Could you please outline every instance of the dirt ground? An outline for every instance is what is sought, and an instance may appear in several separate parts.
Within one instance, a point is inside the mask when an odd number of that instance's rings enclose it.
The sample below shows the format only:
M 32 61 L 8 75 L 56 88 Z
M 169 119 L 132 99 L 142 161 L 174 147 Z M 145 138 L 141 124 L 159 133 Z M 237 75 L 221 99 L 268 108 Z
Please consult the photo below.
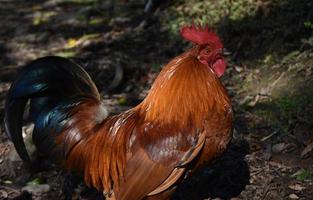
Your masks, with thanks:
M 313 164 L 312 153 L 313 147 L 312 116 L 313 56 L 312 45 L 301 41 L 308 38 L 308 34 L 300 28 L 296 30 L 300 35 L 296 39 L 286 33 L 282 38 L 292 38 L 283 49 L 278 49 L 266 31 L 262 36 L 252 36 L 259 30 L 249 25 L 257 20 L 257 16 L 242 22 L 245 31 L 252 32 L 242 36 L 238 35 L 239 29 L 234 28 L 236 23 L 232 21 L 225 21 L 218 29 L 224 39 L 226 48 L 231 51 L 228 70 L 222 81 L 232 98 L 235 115 L 235 126 L 233 140 L 227 151 L 211 165 L 199 172 L 179 186 L 173 198 L 177 200 L 228 199 L 267 200 L 292 199 L 313 199 Z M 166 28 L 161 16 L 176 6 L 168 5 L 152 13 L 143 14 L 141 1 L 131 1 L 127 3 L 120 1 L 115 1 L 69 0 L 34 0 L 30 1 L 12 0 L 1 0 L 0 6 L 0 120 L 3 121 L 4 100 L 11 83 L 22 66 L 36 58 L 49 55 L 58 55 L 72 59 L 83 66 L 90 74 L 103 96 L 104 101 L 113 115 L 135 105 L 144 98 L 161 66 L 190 46 Z M 41 160 L 37 170 L 24 165 L 4 132 L 3 123 L 0 123 L 0 199 L 63 199 L 62 186 L 65 181 L 66 174 L 52 164 Z M 81 184 L 76 190 L 73 199 L 98 199 L 96 192 Z M 32 126 L 26 123 L 24 129 L 27 145 L 33 148 L 29 138 Z M 295 17 L 306 18 L 308 27 L 313 17 L 307 10 Z M 280 53 L 272 55 L 262 45 L 272 44 L 272 49 Z M 256 2 L 263 2 L 262 15 L 277 16 L 274 12 L 266 13 L 264 0 Z M 291 91 L 294 96 L 286 100 L 284 95 Z M 306 6 L 307 1 L 300 1 L 299 6 Z M 292 29 L 299 22 L 294 22 Z M 272 29 L 268 23 L 265 27 Z M 260 23 L 254 26 L 264 26 Z M 281 35 L 278 27 L 277 34 Z

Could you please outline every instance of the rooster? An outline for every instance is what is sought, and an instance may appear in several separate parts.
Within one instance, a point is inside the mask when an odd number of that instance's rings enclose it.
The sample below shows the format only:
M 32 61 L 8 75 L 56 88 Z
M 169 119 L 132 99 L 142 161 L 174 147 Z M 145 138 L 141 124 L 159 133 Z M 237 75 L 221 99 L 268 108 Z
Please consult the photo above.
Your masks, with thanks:
M 30 102 L 30 117 L 35 125 L 32 138 L 38 152 L 46 156 L 67 170 L 80 174 L 87 185 L 95 188 L 102 193 L 107 199 L 126 200 L 155 199 L 167 199 L 187 174 L 207 164 L 226 149 L 231 137 L 233 116 L 229 97 L 219 78 L 225 71 L 226 63 L 222 55 L 223 46 L 218 36 L 206 26 L 193 25 L 182 27 L 180 33 L 183 38 L 193 43 L 193 47 L 170 61 L 161 71 L 152 86 L 146 98 L 137 106 L 120 114 L 113 116 L 109 116 L 100 98 L 99 92 L 89 76 L 80 66 L 67 59 L 59 57 L 46 57 L 35 60 L 23 68 L 10 89 L 6 100 L 5 111 L 5 129 L 8 136 L 13 142 L 18 153 L 25 162 L 32 162 L 24 145 L 21 130 L 24 110 L 28 101 Z

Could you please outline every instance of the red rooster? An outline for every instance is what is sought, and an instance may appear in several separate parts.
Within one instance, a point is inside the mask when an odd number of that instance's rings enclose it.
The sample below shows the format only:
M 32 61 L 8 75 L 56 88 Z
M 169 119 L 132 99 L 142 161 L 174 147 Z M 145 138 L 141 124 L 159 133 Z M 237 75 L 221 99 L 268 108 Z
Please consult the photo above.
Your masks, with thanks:
M 218 78 L 225 72 L 226 64 L 222 55 L 223 46 L 218 36 L 206 27 L 192 25 L 183 27 L 180 32 L 183 38 L 194 43 L 194 47 L 170 61 L 162 70 L 156 79 L 149 93 L 142 103 L 131 109 L 118 115 L 108 117 L 97 90 L 94 84 L 86 72 L 78 65 L 66 59 L 58 57 L 45 57 L 34 61 L 25 67 L 11 87 L 6 101 L 5 114 L 5 128 L 8 135 L 13 142 L 18 153 L 24 161 L 31 162 L 21 135 L 22 118 L 26 103 L 30 100 L 30 116 L 35 125 L 33 133 L 33 141 L 39 153 L 46 155 L 68 170 L 80 173 L 87 185 L 94 187 L 105 195 L 107 199 L 126 200 L 155 199 L 165 199 L 169 198 L 176 185 L 182 180 L 186 173 L 202 166 L 210 161 L 224 151 L 231 138 L 232 124 L 232 111 L 229 97 Z

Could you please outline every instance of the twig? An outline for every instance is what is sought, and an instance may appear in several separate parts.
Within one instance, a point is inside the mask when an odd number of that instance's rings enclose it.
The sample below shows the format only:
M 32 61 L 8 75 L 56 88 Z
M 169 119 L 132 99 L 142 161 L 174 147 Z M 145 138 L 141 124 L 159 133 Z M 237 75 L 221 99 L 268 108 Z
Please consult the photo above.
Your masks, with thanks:
M 275 131 L 269 135 L 262 138 L 261 141 L 263 142 L 267 140 L 275 135 L 279 133 L 279 131 Z
M 282 72 L 281 74 L 270 86 L 271 89 L 276 85 L 285 74 L 285 72 Z

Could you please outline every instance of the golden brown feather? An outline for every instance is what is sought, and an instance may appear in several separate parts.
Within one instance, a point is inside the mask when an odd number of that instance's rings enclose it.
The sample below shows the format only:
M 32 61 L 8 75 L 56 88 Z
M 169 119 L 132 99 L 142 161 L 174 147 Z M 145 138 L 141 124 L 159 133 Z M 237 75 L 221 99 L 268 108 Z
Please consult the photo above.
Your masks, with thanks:
M 228 97 L 223 87 L 214 73 L 207 67 L 198 61 L 195 55 L 199 49 L 195 48 L 172 60 L 169 64 L 165 66 L 157 78 L 145 100 L 134 108 L 121 114 L 107 118 L 99 123 L 95 119 L 101 102 L 94 100 L 83 103 L 72 110 L 73 114 L 70 126 L 56 139 L 62 147 L 71 147 L 65 162 L 66 167 L 71 170 L 76 170 L 82 173 L 87 184 L 111 195 L 112 191 L 117 199 L 139 199 L 149 195 L 153 195 L 163 192 L 177 182 L 184 173 L 186 164 L 197 158 L 199 163 L 208 162 L 225 149 L 230 137 L 232 116 Z M 79 143 L 72 135 L 76 130 L 80 133 Z M 204 139 L 199 139 L 201 135 L 205 135 Z
M 218 77 L 225 72 L 225 62 L 220 54 L 222 46 L 218 37 L 206 28 L 198 28 L 193 26 L 183 30 L 182 36 L 193 42 L 202 42 L 191 49 L 170 61 L 162 70 L 156 79 L 144 101 L 137 106 L 119 115 L 108 117 L 100 100 L 99 95 L 89 77 L 80 67 L 67 60 L 56 58 L 47 58 L 42 61 L 36 61 L 29 68 L 12 90 L 12 97 L 18 96 L 14 92 L 20 93 L 25 96 L 20 89 L 19 84 L 25 84 L 23 77 L 29 79 L 41 73 L 40 62 L 47 66 L 46 71 L 28 95 L 32 98 L 35 94 L 49 94 L 49 89 L 54 92 L 50 99 L 42 98 L 36 99 L 37 110 L 44 109 L 37 116 L 35 128 L 36 142 L 43 151 L 47 143 L 56 156 L 55 160 L 59 161 L 66 169 L 80 173 L 87 185 L 94 187 L 103 193 L 108 199 L 125 200 L 156 199 L 167 199 L 178 183 L 182 181 L 187 171 L 193 171 L 206 164 L 224 151 L 231 138 L 232 122 L 232 112 L 229 98 Z M 70 77 L 70 83 L 75 86 L 67 86 L 68 97 L 54 80 L 53 72 L 61 71 Z M 6 126 L 13 130 L 15 124 L 20 124 L 20 120 Z M 58 79 L 66 80 L 66 75 L 57 75 Z M 17 138 L 16 144 L 20 143 L 21 138 Z M 26 102 L 15 101 L 22 105 Z M 19 150 L 25 155 L 24 149 Z M 70 71 L 66 66 L 72 66 Z M 8 119 L 13 118 L 9 115 Z

